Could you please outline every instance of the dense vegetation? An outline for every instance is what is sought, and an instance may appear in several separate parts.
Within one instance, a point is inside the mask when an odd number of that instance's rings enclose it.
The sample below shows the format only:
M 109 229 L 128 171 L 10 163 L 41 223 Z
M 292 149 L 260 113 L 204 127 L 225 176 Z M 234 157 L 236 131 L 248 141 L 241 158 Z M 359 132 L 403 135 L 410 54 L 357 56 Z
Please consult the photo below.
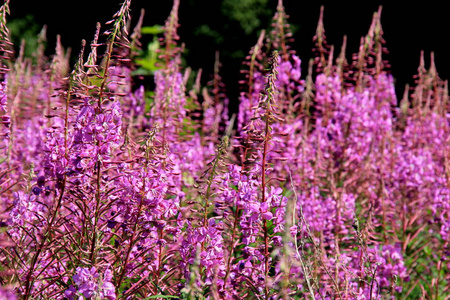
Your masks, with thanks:
M 100 23 L 91 44 L 84 43 L 74 68 L 69 68 L 69 54 L 58 44 L 51 58 L 44 57 L 45 30 L 40 34 L 34 59 L 12 52 L 6 22 L 9 0 L 0 7 L 0 47 L 2 54 L 0 93 L 1 112 L 0 159 L 0 299 L 406 299 L 445 299 L 449 292 L 450 188 L 448 83 L 438 77 L 433 61 L 427 70 L 422 59 L 414 87 L 405 90 L 403 99 L 396 98 L 393 79 L 383 55 L 386 51 L 380 19 L 381 9 L 374 13 L 372 24 L 351 62 L 346 59 L 345 40 L 339 52 L 327 44 L 321 14 L 315 37 L 315 58 L 304 73 L 300 59 L 291 47 L 292 37 L 282 1 L 278 3 L 270 32 L 263 31 L 242 66 L 240 99 L 228 99 L 220 74 L 219 56 L 209 84 L 200 86 L 202 71 L 194 71 L 182 64 L 183 49 L 177 35 L 179 0 L 174 0 L 173 8 L 150 53 L 143 54 L 139 40 L 143 31 L 160 30 L 141 27 L 142 21 L 130 30 L 130 0 L 126 0 L 103 31 Z M 155 81 L 152 86 L 142 85 L 138 77 L 145 73 Z M 237 113 L 229 109 L 230 103 L 239 101 Z

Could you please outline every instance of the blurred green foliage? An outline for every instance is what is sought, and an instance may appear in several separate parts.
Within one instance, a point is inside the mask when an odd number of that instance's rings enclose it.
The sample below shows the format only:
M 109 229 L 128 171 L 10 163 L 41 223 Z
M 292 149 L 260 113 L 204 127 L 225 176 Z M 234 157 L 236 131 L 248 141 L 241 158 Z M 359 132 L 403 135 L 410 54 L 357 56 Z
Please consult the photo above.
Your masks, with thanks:
M 25 42 L 24 57 L 33 57 L 33 54 L 35 54 L 38 46 L 39 33 L 40 29 L 39 26 L 32 15 L 26 15 L 24 18 L 8 20 L 8 27 L 10 31 L 10 38 L 15 47 L 16 51 L 19 51 L 22 40 L 26 41 Z
M 273 11 L 268 5 L 269 0 L 224 0 L 221 7 L 222 13 L 226 16 L 231 20 L 236 21 L 240 24 L 246 35 L 253 33 L 257 29 L 262 27 L 260 26 L 266 27 L 267 24 L 262 24 L 261 19 L 265 18 L 270 17 Z
M 138 58 L 136 58 L 135 63 L 140 67 L 134 71 L 134 75 L 153 75 L 156 70 L 160 69 L 161 64 L 159 64 L 160 60 L 158 57 L 158 51 L 160 48 L 160 44 L 158 40 L 158 35 L 163 34 L 163 27 L 160 25 L 156 25 L 152 26 L 146 26 L 141 29 L 141 33 L 144 35 L 151 35 L 151 41 L 147 45 L 147 49 L 141 52 Z
M 194 31 L 194 35 L 206 37 L 211 38 L 214 42 L 214 43 L 218 45 L 222 44 L 225 40 L 223 35 L 218 31 L 213 29 L 209 24 L 200 24 Z

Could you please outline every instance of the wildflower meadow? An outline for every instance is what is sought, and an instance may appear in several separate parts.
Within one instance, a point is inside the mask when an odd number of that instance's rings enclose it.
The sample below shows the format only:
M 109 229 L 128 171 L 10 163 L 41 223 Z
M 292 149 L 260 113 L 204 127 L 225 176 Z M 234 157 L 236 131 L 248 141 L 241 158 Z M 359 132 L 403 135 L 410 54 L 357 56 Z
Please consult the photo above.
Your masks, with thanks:
M 399 100 L 385 54 L 387 50 L 380 19 L 382 9 L 374 12 L 372 22 L 356 53 L 347 59 L 345 37 L 340 48 L 327 44 L 322 9 L 314 38 L 314 56 L 304 69 L 292 43 L 294 38 L 282 0 L 278 1 L 270 30 L 263 30 L 242 64 L 241 73 L 235 75 L 242 91 L 237 99 L 229 98 L 221 76 L 220 51 L 216 56 L 214 74 L 203 74 L 183 63 L 184 46 L 177 33 L 179 0 L 175 1 L 165 24 L 155 34 L 150 54 L 140 40 L 146 31 L 141 18 L 131 27 L 130 0 L 125 0 L 109 22 L 98 24 L 91 41 L 81 41 L 81 53 L 70 53 L 58 42 L 53 55 L 45 56 L 45 27 L 39 36 L 37 49 L 32 58 L 13 50 L 7 24 L 10 0 L 4 0 L 0 12 L 0 300 L 81 299 L 397 299 L 450 299 L 450 107 L 447 81 L 439 78 L 433 61 L 426 67 L 422 56 L 413 86 L 407 87 Z M 152 81 L 137 80 L 144 72 Z

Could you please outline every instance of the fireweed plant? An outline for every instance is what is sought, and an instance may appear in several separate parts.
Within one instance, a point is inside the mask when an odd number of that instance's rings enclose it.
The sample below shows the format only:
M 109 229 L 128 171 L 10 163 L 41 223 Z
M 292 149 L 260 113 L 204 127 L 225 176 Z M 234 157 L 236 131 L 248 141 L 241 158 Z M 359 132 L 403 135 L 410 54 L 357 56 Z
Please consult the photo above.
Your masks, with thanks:
M 278 3 L 271 30 L 262 33 L 243 64 L 238 114 L 229 114 L 225 87 L 221 80 L 218 53 L 212 79 L 202 88 L 200 70 L 196 75 L 182 64 L 183 49 L 177 33 L 179 0 L 175 0 L 161 35 L 153 88 L 141 85 L 135 80 L 143 14 L 132 32 L 130 28 L 130 0 L 125 1 L 104 30 L 99 23 L 91 44 L 82 41 L 82 49 L 73 68 L 69 68 L 68 55 L 59 42 L 51 59 L 44 56 L 45 29 L 41 32 L 35 59 L 25 58 L 23 49 L 16 55 L 9 40 L 6 22 L 9 0 L 0 7 L 0 299 L 398 299 L 444 299 L 449 294 L 450 182 L 448 99 L 448 83 L 439 78 L 433 60 L 427 70 L 422 55 L 414 88 L 407 87 L 401 101 L 396 98 L 393 79 L 383 55 L 386 51 L 380 19 L 381 9 L 375 13 L 367 35 L 361 41 L 359 52 L 346 61 L 345 37 L 339 55 L 335 55 L 334 47 L 327 44 L 321 11 L 315 37 L 314 55 L 303 78 L 300 59 L 291 47 L 292 37 L 282 1 Z

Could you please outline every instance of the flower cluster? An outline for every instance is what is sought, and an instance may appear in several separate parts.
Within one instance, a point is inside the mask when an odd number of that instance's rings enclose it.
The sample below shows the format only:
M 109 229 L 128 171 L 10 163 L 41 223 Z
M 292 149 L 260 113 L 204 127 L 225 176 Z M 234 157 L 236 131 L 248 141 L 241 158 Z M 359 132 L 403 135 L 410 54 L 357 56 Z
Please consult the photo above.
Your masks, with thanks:
M 3 82 L 0 82 L 0 111 L 2 112 L 1 119 L 2 124 L 1 127 L 0 136 L 2 137 L 1 146 L 2 149 L 6 148 L 5 143 L 6 140 L 9 136 L 9 129 L 11 121 L 11 117 L 8 113 L 7 106 L 8 99 L 7 92 L 7 81 Z
M 116 300 L 115 286 L 110 282 L 112 278 L 112 273 L 108 268 L 103 274 L 103 278 L 101 278 L 97 271 L 95 267 L 87 268 L 78 267 L 76 270 L 76 274 L 72 278 L 75 285 L 76 286 L 72 285 L 65 291 L 64 296 L 70 300 L 75 299 L 79 299 L 79 296 L 84 296 L 85 298 L 89 298 L 96 297 L 101 299 Z

